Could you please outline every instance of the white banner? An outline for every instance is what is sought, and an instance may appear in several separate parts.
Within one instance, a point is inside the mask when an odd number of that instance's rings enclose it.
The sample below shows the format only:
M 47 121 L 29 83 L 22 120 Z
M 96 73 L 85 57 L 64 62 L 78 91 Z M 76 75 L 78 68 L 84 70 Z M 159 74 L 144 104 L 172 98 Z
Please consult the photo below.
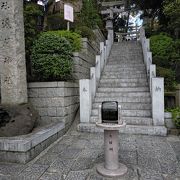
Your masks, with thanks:
M 69 4 L 64 4 L 64 19 L 70 21 L 70 22 L 74 22 L 74 13 L 73 6 Z

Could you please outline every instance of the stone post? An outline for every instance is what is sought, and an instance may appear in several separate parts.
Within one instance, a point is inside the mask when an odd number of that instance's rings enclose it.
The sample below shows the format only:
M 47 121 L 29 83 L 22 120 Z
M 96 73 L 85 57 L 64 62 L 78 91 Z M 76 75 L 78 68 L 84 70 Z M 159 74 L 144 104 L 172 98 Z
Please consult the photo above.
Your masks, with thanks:
M 143 27 L 141 27 L 140 30 L 140 39 L 141 43 L 143 43 L 143 39 L 145 36 L 145 31 Z
M 104 54 L 105 56 L 104 51 L 104 42 L 100 42 L 100 54 L 101 64 L 100 62 L 101 66 L 101 72 L 102 72 L 104 65 L 104 58 L 105 60 Z
M 150 39 L 146 39 L 146 45 L 147 51 L 150 51 Z
M 96 67 L 95 65 L 96 71 L 96 79 L 97 83 L 95 84 L 98 84 L 100 79 L 101 71 L 101 66 L 100 62 L 101 64 L 100 59 L 100 55 L 96 55 Z
M 150 66 L 152 63 L 152 52 L 147 52 L 147 59 L 146 63 L 147 61 L 146 68 L 148 77 L 149 79 L 150 71 Z
M 152 78 L 152 108 L 153 124 L 156 126 L 163 126 L 164 124 L 164 78 Z
M 152 78 L 155 78 L 156 76 L 156 65 L 152 64 L 150 66 L 149 82 L 150 86 L 150 93 L 152 93 Z
M 26 74 L 25 51 L 24 31 L 23 10 L 23 0 L 0 0 L 0 50 L 1 82 L 1 98 L 2 104 L 18 104 L 27 103 L 27 87 Z
M 92 105 L 91 86 L 90 88 L 91 84 L 90 80 L 91 81 L 92 80 L 87 79 L 83 79 L 79 81 L 80 83 L 80 122 L 85 123 L 89 123 L 90 121 L 90 116 Z
M 106 64 L 107 60 L 107 45 L 105 45 L 104 48 L 104 63 L 105 61 L 104 66 Z
M 90 70 L 91 86 L 92 99 L 94 99 L 96 91 L 96 76 L 95 67 L 91 67 Z
M 107 39 L 106 42 L 106 56 L 108 60 L 109 54 L 110 49 L 109 51 L 110 48 L 109 45 L 109 41 Z

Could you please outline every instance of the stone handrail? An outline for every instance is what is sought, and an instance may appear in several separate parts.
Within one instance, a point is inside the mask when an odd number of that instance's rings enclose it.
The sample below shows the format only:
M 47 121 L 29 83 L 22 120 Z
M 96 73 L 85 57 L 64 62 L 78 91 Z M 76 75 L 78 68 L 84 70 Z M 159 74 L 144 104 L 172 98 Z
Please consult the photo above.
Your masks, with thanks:
M 107 40 L 104 42 L 100 42 L 100 54 L 98 55 L 96 55 L 96 60 L 95 67 L 91 67 L 90 72 L 90 79 L 81 79 L 79 82 L 80 86 L 80 121 L 84 123 L 88 123 L 90 122 L 90 118 L 92 107 L 92 103 L 95 96 L 96 90 L 98 86 L 100 79 L 104 66 L 107 62 L 107 60 L 109 56 L 113 42 L 113 32 L 109 31 Z
M 146 71 L 148 79 L 152 101 L 152 110 L 153 124 L 157 126 L 163 126 L 164 124 L 164 78 L 156 77 L 156 65 L 154 64 L 152 64 L 152 53 L 150 50 L 150 40 L 146 38 L 144 29 L 143 26 L 140 30 L 140 40 L 142 47 L 143 53 L 143 57 L 146 68 Z

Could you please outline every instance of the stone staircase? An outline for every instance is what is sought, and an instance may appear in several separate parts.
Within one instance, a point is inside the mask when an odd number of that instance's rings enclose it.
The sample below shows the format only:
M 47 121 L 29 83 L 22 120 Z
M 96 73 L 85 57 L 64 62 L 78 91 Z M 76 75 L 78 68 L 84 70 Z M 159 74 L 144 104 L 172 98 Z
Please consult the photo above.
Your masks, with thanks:
M 97 89 L 95 97 L 93 102 L 91 115 L 89 124 L 85 126 L 80 124 L 80 129 L 83 130 L 83 126 L 85 130 L 90 129 L 87 131 L 98 131 L 94 123 L 98 120 L 98 106 L 104 101 L 118 101 L 122 108 L 122 117 L 127 125 L 125 129 L 119 130 L 125 133 L 141 134 L 160 135 L 166 135 L 166 128 L 163 126 L 153 126 L 151 97 L 150 93 L 149 84 L 147 80 L 146 70 L 143 58 L 142 48 L 139 42 L 132 41 L 130 42 L 114 43 L 112 47 L 111 53 L 105 66 L 100 80 L 99 86 Z

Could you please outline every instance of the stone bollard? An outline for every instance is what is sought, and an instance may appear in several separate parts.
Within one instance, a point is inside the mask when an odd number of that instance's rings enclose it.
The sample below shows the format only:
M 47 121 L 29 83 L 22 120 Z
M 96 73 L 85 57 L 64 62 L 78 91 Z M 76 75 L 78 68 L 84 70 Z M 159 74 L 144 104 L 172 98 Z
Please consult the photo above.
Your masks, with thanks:
M 119 146 L 118 137 L 120 128 L 125 127 L 126 124 L 121 121 L 121 106 L 118 106 L 118 102 L 103 102 L 99 107 L 99 121 L 96 123 L 97 127 L 103 128 L 104 130 L 104 146 L 105 162 L 97 166 L 97 172 L 102 175 L 104 176 L 111 177 L 115 177 L 124 175 L 127 171 L 127 167 L 123 164 L 119 163 L 119 158 L 118 154 Z

